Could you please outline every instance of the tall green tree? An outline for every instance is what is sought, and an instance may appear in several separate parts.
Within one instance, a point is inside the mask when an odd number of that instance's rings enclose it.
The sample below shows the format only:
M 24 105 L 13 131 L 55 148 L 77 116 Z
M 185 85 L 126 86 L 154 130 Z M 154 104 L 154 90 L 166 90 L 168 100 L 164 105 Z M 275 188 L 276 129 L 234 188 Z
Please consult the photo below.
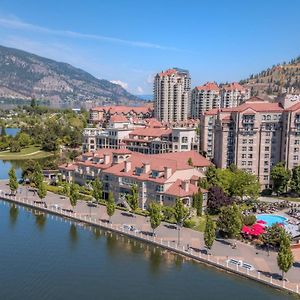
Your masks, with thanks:
M 293 254 L 291 250 L 290 238 L 286 232 L 284 230 L 281 235 L 281 239 L 280 246 L 277 258 L 277 262 L 278 266 L 282 272 L 282 280 L 284 280 L 284 276 L 292 266 L 294 261 Z
M 293 191 L 299 195 L 300 193 L 300 166 L 297 166 L 292 169 L 292 173 L 290 185 L 292 190 Z
M 71 183 L 70 188 L 70 195 L 69 197 L 70 203 L 73 208 L 73 211 L 74 209 L 77 204 L 77 202 L 79 198 L 79 193 L 77 185 L 73 183 Z
M 103 195 L 103 186 L 99 179 L 97 178 L 92 182 L 92 186 L 93 190 L 92 194 L 98 204 L 102 199 Z
M 3 137 L 7 135 L 6 132 L 6 128 L 4 124 L 2 124 L 1 131 L 1 136 Z
M 153 231 L 153 235 L 155 235 L 155 229 L 161 224 L 162 218 L 161 205 L 157 204 L 159 203 L 152 202 L 151 204 L 150 202 L 148 209 L 150 220 L 151 227 Z
M 8 176 L 9 174 L 9 185 L 11 192 L 11 194 L 15 194 L 16 190 L 17 192 L 18 187 L 18 183 L 15 171 L 16 170 L 12 167 L 9 171 Z
M 197 216 L 201 216 L 202 215 L 203 205 L 203 195 L 200 189 L 199 190 L 199 191 L 193 195 L 193 206 L 196 210 L 196 212 Z
M 40 199 L 42 200 L 46 197 L 47 193 L 47 188 L 45 183 L 44 182 L 40 182 L 40 184 L 39 184 L 37 193 Z
M 232 206 L 222 207 L 219 216 L 217 223 L 217 226 L 220 231 L 226 236 L 230 238 L 239 236 L 240 233 L 242 228 L 242 216 L 239 207 L 238 207 L 235 202 Z
M 36 189 L 37 188 L 38 188 L 41 182 L 43 182 L 43 180 L 44 178 L 42 169 L 39 163 L 38 163 L 34 166 L 34 170 L 31 177 L 31 181 Z
M 133 184 L 131 188 L 131 193 L 132 194 L 128 195 L 129 204 L 132 210 L 135 211 L 138 209 L 138 188 L 137 184 Z
M 17 140 L 22 148 L 27 147 L 31 144 L 31 140 L 30 136 L 26 133 L 24 132 L 20 132 L 16 137 Z
M 178 233 L 178 240 L 177 242 L 179 246 L 180 242 L 180 235 L 181 227 L 183 226 L 183 222 L 188 218 L 189 214 L 189 210 L 184 206 L 183 201 L 179 198 L 177 198 L 175 203 L 174 210 L 174 217 L 176 221 Z
M 106 210 L 107 210 L 107 214 L 109 217 L 109 222 L 111 222 L 111 218 L 115 212 L 115 210 L 116 206 L 114 197 L 112 192 L 109 192 L 107 203 Z
M 216 237 L 216 227 L 215 223 L 209 215 L 207 215 L 206 220 L 206 224 L 204 234 L 204 238 L 205 246 L 209 249 L 211 249 L 212 246 Z
M 271 171 L 271 178 L 273 182 L 273 189 L 277 194 L 278 195 L 284 192 L 286 189 L 291 176 L 290 170 L 286 169 L 286 168 L 283 162 L 280 162 L 274 166 Z

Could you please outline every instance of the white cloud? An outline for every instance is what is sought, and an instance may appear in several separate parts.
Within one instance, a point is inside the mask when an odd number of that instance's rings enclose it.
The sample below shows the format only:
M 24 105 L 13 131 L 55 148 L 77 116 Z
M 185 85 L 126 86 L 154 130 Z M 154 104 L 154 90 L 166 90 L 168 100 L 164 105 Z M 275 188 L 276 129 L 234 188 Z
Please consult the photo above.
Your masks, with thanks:
M 146 83 L 151 84 L 153 84 L 155 74 L 149 74 L 146 80 Z
M 178 49 L 173 47 L 169 47 L 153 43 L 146 42 L 140 41 L 127 40 L 114 37 L 105 36 L 92 34 L 81 33 L 67 30 L 56 30 L 49 28 L 36 25 L 25 22 L 15 17 L 8 17 L 10 18 L 4 17 L 0 17 L 0 26 L 11 29 L 24 31 L 37 32 L 51 35 L 60 36 L 71 38 L 75 38 L 106 41 L 113 43 L 117 43 L 125 45 L 134 46 L 132 47 L 151 48 L 164 50 L 181 51 Z
M 124 82 L 120 80 L 112 80 L 109 82 L 116 84 L 117 84 L 124 88 L 125 89 L 129 88 L 128 87 L 128 83 Z
M 138 86 L 137 89 L 137 94 L 144 94 L 144 91 L 142 87 L 140 86 Z

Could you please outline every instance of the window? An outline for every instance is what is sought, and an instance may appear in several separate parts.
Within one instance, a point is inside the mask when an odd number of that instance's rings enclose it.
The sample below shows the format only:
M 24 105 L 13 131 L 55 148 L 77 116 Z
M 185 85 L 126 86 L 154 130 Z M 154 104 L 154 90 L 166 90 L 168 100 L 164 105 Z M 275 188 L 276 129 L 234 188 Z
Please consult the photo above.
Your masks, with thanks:
M 248 166 L 252 166 L 252 161 L 248 161 Z
M 248 154 L 248 158 L 252 159 L 253 158 L 253 154 Z
M 188 142 L 188 138 L 186 137 L 182 137 L 181 141 L 182 139 L 182 143 L 187 143 Z
M 300 144 L 300 140 L 295 140 L 294 143 L 295 145 L 299 145 Z
M 267 166 L 269 165 L 269 161 L 264 161 L 264 165 Z
M 264 173 L 268 173 L 269 171 L 269 169 L 268 168 L 264 168 Z
M 251 146 L 249 146 L 248 150 L 251 151 L 253 151 L 253 147 Z
M 271 133 L 270 132 L 266 132 L 266 136 L 270 136 Z
M 271 143 L 270 142 L 270 139 L 266 139 L 265 142 L 267 144 Z
M 249 139 L 249 144 L 253 144 L 253 139 Z
M 269 147 L 265 147 L 265 151 L 270 151 L 270 148 Z
M 246 158 L 246 154 L 242 154 L 242 158 Z
M 298 155 L 294 155 L 293 158 L 293 160 L 298 160 L 299 158 L 299 156 Z
M 264 155 L 264 158 L 269 158 L 270 155 L 268 153 Z
M 245 166 L 246 165 L 246 161 L 242 161 L 242 166 Z
M 294 152 L 296 153 L 299 152 L 299 148 L 295 147 L 297 148 L 294 148 Z
M 263 178 L 265 181 L 269 180 L 269 176 L 268 175 L 264 175 Z
M 244 144 L 248 143 L 247 142 L 247 139 L 243 139 L 242 142 Z
M 242 151 L 246 151 L 247 147 L 243 146 L 242 149 Z

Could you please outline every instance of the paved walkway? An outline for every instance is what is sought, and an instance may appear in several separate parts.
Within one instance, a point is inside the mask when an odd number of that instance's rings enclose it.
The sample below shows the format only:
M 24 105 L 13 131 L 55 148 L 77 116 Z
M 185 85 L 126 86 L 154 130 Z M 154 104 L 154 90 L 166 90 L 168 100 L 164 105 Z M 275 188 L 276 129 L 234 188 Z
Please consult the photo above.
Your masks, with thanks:
M 230 240 L 217 239 L 214 244 L 210 253 L 214 256 L 221 259 L 234 258 L 242 260 L 253 265 L 256 270 L 266 275 L 271 275 L 275 278 L 279 278 L 281 273 L 277 265 L 277 253 L 271 252 L 269 256 L 266 251 L 258 250 L 251 245 L 236 241 L 237 245 L 236 249 L 232 249 Z M 146 234 L 150 235 L 152 231 L 148 218 L 137 215 L 133 217 L 128 213 L 117 209 L 111 220 L 114 226 L 122 227 L 123 224 L 133 225 L 136 228 Z M 206 252 L 204 246 L 203 235 L 204 234 L 187 228 L 182 228 L 180 235 L 180 247 L 186 248 L 191 247 L 196 251 Z M 91 217 L 100 220 L 108 220 L 105 206 L 89 207 L 86 202 L 79 200 L 75 209 L 76 214 Z M 169 241 L 170 245 L 176 244 L 178 232 L 175 226 L 163 222 L 156 231 L 156 237 L 165 241 Z M 71 208 L 69 200 L 64 197 L 48 192 L 45 201 L 48 207 L 55 205 L 61 208 Z M 300 283 L 300 254 L 298 249 L 295 253 L 295 263 L 286 276 L 289 282 Z M 23 186 L 18 189 L 17 197 L 24 198 L 32 201 L 40 199 L 32 191 Z M 0 181 L 0 190 L 9 193 L 9 188 L 6 181 Z

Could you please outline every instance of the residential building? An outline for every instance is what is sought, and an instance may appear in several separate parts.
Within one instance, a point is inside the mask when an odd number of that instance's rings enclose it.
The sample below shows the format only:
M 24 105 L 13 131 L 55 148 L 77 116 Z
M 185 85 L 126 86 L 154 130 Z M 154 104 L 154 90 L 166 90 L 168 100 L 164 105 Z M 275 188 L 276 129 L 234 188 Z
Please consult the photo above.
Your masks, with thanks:
M 85 153 L 82 156 L 78 157 L 76 162 L 72 164 L 66 164 L 59 167 L 63 180 L 72 181 L 82 184 L 88 180 L 92 180 L 98 178 L 103 182 L 104 194 L 104 198 L 108 198 L 108 193 L 112 192 L 117 203 L 123 204 L 126 198 L 126 194 L 131 193 L 131 189 L 133 184 L 137 185 L 139 196 L 139 208 L 146 209 L 150 202 L 155 201 L 164 205 L 174 205 L 176 198 L 182 199 L 185 205 L 191 206 L 193 194 L 199 191 L 198 180 L 203 177 L 207 169 L 211 164 L 208 160 L 195 151 L 160 154 L 150 154 L 148 155 L 130 151 L 131 150 L 125 149 L 102 149 L 95 152 Z M 206 190 L 201 191 L 206 195 Z
M 236 107 L 244 102 L 250 98 L 250 89 L 248 89 L 236 82 L 234 82 L 227 85 L 224 85 L 221 90 L 221 107 L 224 108 Z
M 198 119 L 200 118 L 201 114 L 202 114 L 206 111 L 216 108 L 220 108 L 221 98 L 220 93 L 220 89 L 216 83 L 214 82 L 208 82 L 202 86 L 198 86 L 193 89 L 191 93 L 191 97 L 190 114 L 191 118 Z
M 235 108 L 223 108 L 212 110 L 204 114 L 201 118 L 201 135 L 200 149 L 207 152 L 208 156 L 219 168 L 225 168 L 234 163 L 239 168 L 245 170 L 257 175 L 263 189 L 272 186 L 270 174 L 272 167 L 276 164 L 281 161 L 285 162 L 287 168 L 291 169 L 296 166 L 300 165 L 300 158 L 299 153 L 300 149 L 300 97 L 296 95 L 288 95 L 280 101 L 276 103 L 268 102 L 256 97 L 251 98 Z M 211 136 L 213 141 L 210 149 L 208 147 Z
M 173 68 L 159 73 L 155 76 L 154 83 L 154 116 L 160 121 L 172 122 L 183 121 L 188 118 L 188 113 L 190 98 L 190 93 L 191 79 L 188 71 L 183 69 Z
M 131 118 L 140 119 L 151 118 L 153 115 L 153 108 L 151 104 L 147 104 L 149 105 L 141 106 L 106 106 L 94 107 L 90 109 L 89 122 L 91 124 L 104 124 L 109 121 L 112 116 L 120 116 L 125 117 L 129 119 Z

